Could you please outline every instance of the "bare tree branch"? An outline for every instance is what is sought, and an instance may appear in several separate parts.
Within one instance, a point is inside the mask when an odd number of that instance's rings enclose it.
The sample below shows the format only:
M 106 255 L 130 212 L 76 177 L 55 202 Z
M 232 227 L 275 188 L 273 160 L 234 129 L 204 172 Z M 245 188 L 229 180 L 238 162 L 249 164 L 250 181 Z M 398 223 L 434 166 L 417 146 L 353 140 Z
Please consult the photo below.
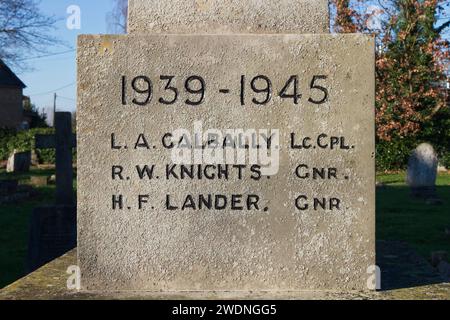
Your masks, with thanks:
M 107 14 L 106 18 L 108 26 L 110 32 L 115 33 L 126 33 L 127 29 L 128 7 L 128 0 L 113 0 L 113 10 Z
M 45 16 L 39 9 L 39 5 L 40 1 L 34 0 L 0 0 L 0 58 L 19 69 L 25 69 L 23 63 L 19 64 L 19 60 L 31 54 L 48 52 L 47 47 L 60 42 L 55 38 L 48 33 L 54 28 L 54 24 L 59 20 L 52 16 Z
M 450 20 L 447 21 L 437 28 L 436 30 L 438 33 L 442 33 L 444 29 L 447 29 L 445 28 L 450 27 Z

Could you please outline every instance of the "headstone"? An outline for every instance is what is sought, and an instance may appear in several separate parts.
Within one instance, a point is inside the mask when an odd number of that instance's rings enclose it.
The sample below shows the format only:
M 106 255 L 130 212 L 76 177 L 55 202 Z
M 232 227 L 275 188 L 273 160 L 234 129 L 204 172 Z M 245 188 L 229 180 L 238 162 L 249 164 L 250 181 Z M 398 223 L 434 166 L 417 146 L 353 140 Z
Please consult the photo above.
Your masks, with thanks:
M 52 184 L 56 184 L 56 175 L 51 175 L 49 178 L 49 183 Z
M 206 12 L 217 12 L 214 21 L 221 21 L 213 34 L 179 34 L 209 30 L 200 26 L 208 17 L 196 18 L 188 12 L 168 10 L 184 8 L 181 1 L 161 1 L 153 8 L 154 1 L 130 1 L 131 34 L 124 36 L 79 36 L 78 43 L 78 251 L 82 288 L 89 290 L 121 290 L 180 291 L 214 290 L 289 291 L 309 289 L 367 290 L 368 270 L 375 270 L 374 55 L 374 38 L 366 35 L 300 35 L 301 29 L 277 28 L 288 21 L 310 22 L 317 12 L 319 25 L 329 17 L 321 11 L 300 10 L 298 6 L 326 1 L 280 1 L 280 10 L 247 10 L 249 5 L 274 6 L 275 1 L 233 1 L 236 7 L 225 8 L 217 1 L 196 1 L 206 5 Z M 293 9 L 291 19 L 282 20 L 289 3 Z M 259 16 L 269 23 L 259 33 Z M 169 17 L 156 15 L 154 10 L 163 10 Z M 156 27 L 146 28 L 155 20 Z M 174 31 L 178 34 L 155 34 Z
M 438 270 L 441 275 L 446 282 L 450 282 L 450 263 L 449 263 L 446 261 L 441 261 L 437 267 Z
M 30 168 L 31 160 L 31 152 L 17 152 L 15 149 L 14 151 L 10 156 L 8 160 L 7 167 L 7 172 L 9 173 L 13 173 L 28 172 Z
M 31 176 L 30 179 L 30 184 L 36 187 L 40 187 L 47 186 L 48 184 L 48 177 L 46 176 Z
M 34 209 L 31 218 L 29 235 L 27 265 L 27 271 L 31 272 L 35 270 L 56 258 L 64 254 L 68 251 L 76 247 L 76 208 L 73 206 L 48 206 Z
M 0 204 L 6 204 L 13 203 L 25 200 L 34 195 L 35 195 L 34 191 L 32 187 L 28 185 L 19 185 L 18 180 L 0 180 Z
M 436 198 L 436 188 L 437 168 L 438 160 L 433 147 L 427 143 L 422 143 L 414 150 L 408 161 L 407 176 L 407 183 L 411 189 L 411 193 L 413 197 L 428 199 Z
M 329 33 L 328 0 L 244 0 L 163 0 L 129 0 L 128 32 L 151 34 L 159 33 L 168 34 L 208 34 L 287 33 L 305 34 L 312 33 Z
M 72 149 L 77 146 L 75 136 L 72 132 L 71 112 L 57 112 L 55 116 L 55 135 L 36 135 L 35 141 L 36 148 L 41 149 L 56 148 L 56 205 L 35 208 L 33 211 L 30 224 L 30 233 L 28 247 L 28 271 L 31 272 L 50 261 L 62 255 L 76 246 L 77 239 L 76 228 L 76 207 L 74 203 L 73 178 L 72 155 Z
M 436 251 L 431 253 L 431 262 L 432 266 L 436 267 L 441 263 L 439 262 L 445 261 L 448 259 L 448 255 L 447 251 Z
M 35 144 L 37 149 L 56 149 L 56 205 L 70 205 L 74 204 L 73 177 L 73 170 L 72 149 L 76 147 L 76 138 L 72 131 L 71 112 L 57 112 L 55 118 L 55 135 L 37 135 Z
M 39 164 L 39 158 L 35 148 L 31 152 L 31 165 L 34 166 L 38 166 Z

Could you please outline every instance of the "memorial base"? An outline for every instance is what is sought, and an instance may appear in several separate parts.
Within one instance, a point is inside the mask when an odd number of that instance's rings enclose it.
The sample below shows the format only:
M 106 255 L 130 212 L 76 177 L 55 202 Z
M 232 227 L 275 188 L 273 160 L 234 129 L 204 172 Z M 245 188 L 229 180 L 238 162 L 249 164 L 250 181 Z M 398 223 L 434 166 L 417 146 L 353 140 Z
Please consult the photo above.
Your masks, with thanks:
M 450 299 L 450 283 L 428 280 L 421 285 L 377 292 L 339 292 L 317 291 L 275 292 L 144 292 L 84 292 L 67 289 L 67 280 L 69 276 L 66 271 L 69 266 L 76 264 L 76 249 L 53 261 L 34 272 L 12 284 L 0 290 L 0 300 L 81 300 L 100 300 L 111 299 L 122 300 L 135 299 L 158 300 L 216 300 L 228 300 L 232 299 L 253 300 L 279 299 L 288 300 L 317 300 L 321 299 L 338 300 L 366 299 L 377 300 L 441 299 L 445 300 Z M 411 276 L 411 268 L 415 269 L 415 274 L 422 274 L 424 265 L 417 265 L 417 259 L 411 257 L 410 261 L 406 261 L 391 268 L 387 262 L 383 262 L 389 270 L 384 270 L 389 276 L 387 280 L 393 278 L 397 279 Z M 383 259 L 392 259 L 392 252 L 386 252 Z M 396 247 L 391 245 L 381 243 L 380 247 Z

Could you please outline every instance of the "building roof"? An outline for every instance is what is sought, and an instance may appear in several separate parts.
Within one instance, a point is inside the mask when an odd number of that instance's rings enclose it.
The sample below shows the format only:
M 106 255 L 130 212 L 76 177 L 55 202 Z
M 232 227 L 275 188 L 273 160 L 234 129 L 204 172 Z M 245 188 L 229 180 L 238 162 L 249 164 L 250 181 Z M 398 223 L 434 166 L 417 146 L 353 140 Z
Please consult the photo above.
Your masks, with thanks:
M 0 86 L 16 87 L 25 88 L 26 86 L 2 60 L 0 58 Z

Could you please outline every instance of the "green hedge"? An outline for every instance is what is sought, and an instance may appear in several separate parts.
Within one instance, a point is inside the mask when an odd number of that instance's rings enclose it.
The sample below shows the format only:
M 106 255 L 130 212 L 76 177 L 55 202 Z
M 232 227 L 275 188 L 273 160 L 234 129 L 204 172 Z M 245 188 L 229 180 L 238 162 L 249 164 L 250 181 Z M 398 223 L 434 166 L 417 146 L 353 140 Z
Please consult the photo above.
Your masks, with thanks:
M 6 160 L 9 156 L 15 149 L 19 151 L 29 151 L 35 148 L 35 135 L 42 134 L 54 134 L 54 128 L 36 128 L 25 131 L 17 132 L 13 130 L 5 129 L 0 129 L 0 160 Z M 37 149 L 36 151 L 38 155 L 39 161 L 40 163 L 49 164 L 55 164 L 55 149 Z M 76 154 L 74 150 L 74 159 L 76 159 Z
M 407 140 L 399 140 L 387 142 L 388 141 L 378 141 L 376 145 L 376 168 L 378 172 L 383 171 L 388 171 L 405 169 L 407 165 L 408 160 L 411 153 L 414 148 L 412 142 Z
M 448 140 L 442 139 L 447 135 L 443 134 L 437 140 L 430 137 L 424 137 L 420 140 L 412 139 L 398 139 L 390 142 L 378 141 L 376 147 L 377 154 L 376 159 L 377 171 L 388 171 L 405 169 L 410 155 L 412 151 L 421 141 L 430 141 L 437 150 L 440 163 L 450 169 L 450 151 L 448 146 Z M 16 133 L 14 130 L 4 129 L 0 129 L 0 160 L 6 160 L 15 148 L 20 151 L 26 151 L 34 149 L 34 136 L 37 134 L 54 134 L 54 128 L 37 128 Z M 40 163 L 55 164 L 55 149 L 38 149 L 37 152 Z M 76 153 L 74 150 L 74 159 L 76 159 Z
M 417 140 L 411 139 L 398 139 L 390 142 L 382 141 L 377 142 L 376 147 L 376 166 L 378 172 L 401 170 L 406 169 L 409 158 L 413 150 L 422 142 L 428 142 L 433 145 L 438 155 L 439 163 L 448 168 L 450 168 L 450 152 L 449 148 L 442 144 L 426 139 Z
M 11 138 L 15 135 L 15 131 L 13 130 L 8 129 L 0 128 L 0 160 L 5 160 L 7 159 L 9 154 L 8 147 L 8 143 Z
M 432 120 L 422 124 L 422 129 L 417 135 L 404 138 L 395 137 L 392 142 L 377 141 L 377 162 L 377 170 L 380 171 L 405 169 L 410 155 L 415 148 L 422 142 L 428 142 L 433 146 L 437 153 L 440 164 L 450 169 L 450 108 L 445 108 L 434 116 Z

